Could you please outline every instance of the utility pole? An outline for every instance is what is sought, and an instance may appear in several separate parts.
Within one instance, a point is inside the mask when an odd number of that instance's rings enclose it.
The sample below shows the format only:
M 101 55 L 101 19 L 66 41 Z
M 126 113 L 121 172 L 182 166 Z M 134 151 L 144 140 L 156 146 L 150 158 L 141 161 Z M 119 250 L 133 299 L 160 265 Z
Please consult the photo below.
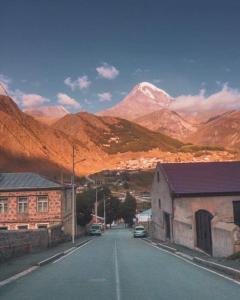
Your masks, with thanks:
M 97 187 L 98 187 L 96 183 L 96 193 L 95 208 L 95 213 L 96 223 L 98 223 L 97 219 L 98 215 L 98 196 Z
M 72 151 L 72 242 L 74 245 L 75 241 L 75 148 L 73 144 Z
M 103 197 L 104 211 L 104 230 L 106 230 L 106 202 L 105 195 L 103 192 Z

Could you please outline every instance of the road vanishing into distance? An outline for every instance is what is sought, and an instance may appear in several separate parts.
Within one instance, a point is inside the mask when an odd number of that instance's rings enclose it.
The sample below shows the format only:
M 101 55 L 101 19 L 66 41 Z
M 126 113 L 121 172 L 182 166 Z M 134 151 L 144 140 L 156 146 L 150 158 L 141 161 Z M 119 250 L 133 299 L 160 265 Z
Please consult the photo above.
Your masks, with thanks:
M 111 229 L 100 237 L 94 239 L 70 254 L 61 258 L 50 264 L 39 268 L 33 272 L 11 283 L 0 288 L 0 300 L 65 300 L 69 299 L 94 300 L 150 300 L 154 299 L 169 300 L 240 300 L 240 285 L 234 282 L 178 258 L 155 247 L 141 239 L 134 239 L 130 230 L 126 229 Z

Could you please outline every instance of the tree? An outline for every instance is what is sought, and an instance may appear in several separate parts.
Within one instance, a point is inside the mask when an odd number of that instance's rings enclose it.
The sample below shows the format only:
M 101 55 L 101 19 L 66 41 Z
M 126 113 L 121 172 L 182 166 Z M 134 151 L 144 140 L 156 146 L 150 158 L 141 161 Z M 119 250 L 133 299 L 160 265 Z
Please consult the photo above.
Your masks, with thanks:
M 79 194 L 77 194 L 76 201 L 76 208 L 77 224 L 81 226 L 84 226 L 90 222 L 92 218 L 92 214 L 94 210 L 96 198 L 96 189 L 90 188 L 88 190 L 83 192 Z M 112 194 L 108 187 L 104 186 L 101 187 L 98 187 L 97 194 L 98 199 L 98 203 L 103 200 L 103 196 L 106 195 L 107 197 Z
M 80 194 L 77 194 L 76 201 L 76 208 L 77 224 L 81 226 L 84 226 L 90 222 L 92 218 L 92 212 L 94 207 L 95 199 L 95 190 L 93 189 L 89 189 Z
M 127 224 L 131 226 L 133 225 L 133 219 L 135 216 L 136 212 L 136 208 L 137 204 L 136 203 L 136 199 L 128 192 L 126 193 L 126 197 L 124 201 L 123 203 L 122 201 L 121 208 L 121 215 L 124 220 L 125 224 Z
M 118 220 L 120 217 L 120 202 L 119 198 L 115 197 L 110 194 L 105 196 L 105 202 L 106 220 L 106 224 L 112 224 L 112 222 Z M 99 214 L 99 215 L 103 217 L 104 215 L 104 200 L 102 200 L 99 204 L 98 208 Z

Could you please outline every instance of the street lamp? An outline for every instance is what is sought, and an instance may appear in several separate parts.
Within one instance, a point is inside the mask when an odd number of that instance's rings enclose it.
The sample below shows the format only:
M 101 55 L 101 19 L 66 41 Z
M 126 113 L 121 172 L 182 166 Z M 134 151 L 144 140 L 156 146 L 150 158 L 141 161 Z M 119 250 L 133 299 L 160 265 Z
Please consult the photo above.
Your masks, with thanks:
M 81 162 L 86 160 L 87 159 L 83 159 L 79 161 L 75 161 L 75 147 L 73 144 L 72 149 L 72 241 L 73 245 L 75 242 L 75 238 L 76 220 L 76 208 L 75 185 L 75 165 Z

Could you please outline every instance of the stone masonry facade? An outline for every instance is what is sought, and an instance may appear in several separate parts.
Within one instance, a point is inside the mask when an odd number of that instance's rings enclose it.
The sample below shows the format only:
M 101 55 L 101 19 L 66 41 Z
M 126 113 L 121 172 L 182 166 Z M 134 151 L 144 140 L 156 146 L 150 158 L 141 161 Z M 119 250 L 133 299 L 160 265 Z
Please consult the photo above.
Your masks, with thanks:
M 26 229 L 30 229 L 47 228 L 59 224 L 64 224 L 64 220 L 67 219 L 68 220 L 71 215 L 71 205 L 70 201 L 69 194 L 65 189 L 60 189 L 56 190 L 51 189 L 47 190 L 42 190 L 20 191 L 8 191 L 0 192 L 0 199 L 6 197 L 7 201 L 7 208 L 6 212 L 0 214 L 0 226 L 3 230 L 4 227 L 9 230 Z M 26 211 L 22 212 L 19 212 L 18 201 L 22 197 L 26 197 L 27 203 Z M 38 209 L 38 199 L 43 196 L 47 201 L 46 208 L 42 211 Z

